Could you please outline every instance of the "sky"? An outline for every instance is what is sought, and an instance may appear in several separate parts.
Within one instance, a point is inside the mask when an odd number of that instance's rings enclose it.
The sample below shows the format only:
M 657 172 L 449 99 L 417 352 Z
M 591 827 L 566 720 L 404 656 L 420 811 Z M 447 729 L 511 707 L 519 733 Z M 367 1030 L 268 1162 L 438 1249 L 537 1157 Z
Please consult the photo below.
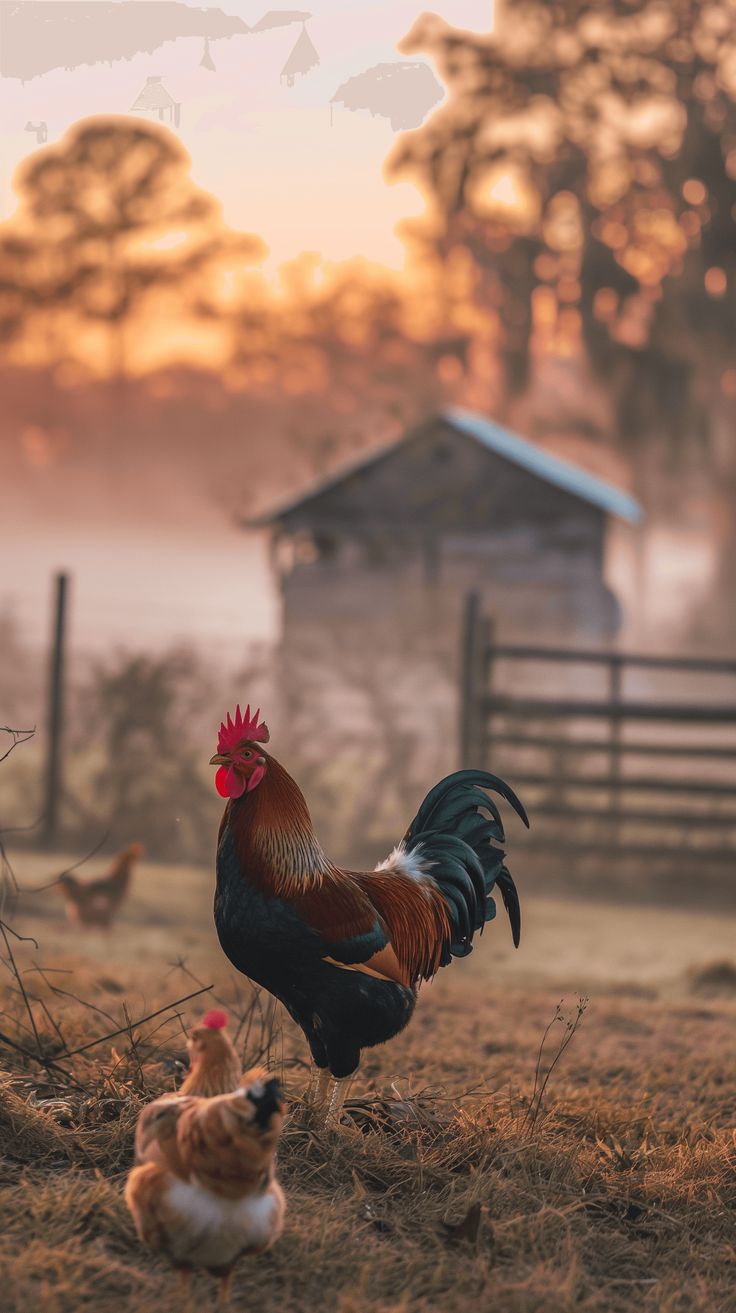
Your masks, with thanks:
M 38 146 L 25 124 L 46 122 L 49 142 L 57 141 L 72 122 L 95 113 L 128 113 L 148 78 L 156 75 L 182 108 L 177 132 L 191 156 L 194 181 L 222 200 L 226 221 L 234 227 L 259 234 L 270 248 L 269 270 L 308 249 L 334 261 L 360 256 L 400 269 L 404 252 L 394 228 L 401 219 L 422 209 L 420 194 L 408 183 L 385 186 L 382 166 L 398 134 L 385 117 L 329 106 L 332 95 L 346 79 L 380 63 L 402 60 L 396 46 L 425 8 L 419 0 L 318 0 L 293 7 L 312 12 L 306 26 L 321 63 L 289 88 L 279 75 L 301 31 L 301 23 L 211 43 L 214 72 L 202 67 L 202 38 L 177 39 L 134 58 L 50 71 L 25 82 L 0 76 L 0 219 L 10 217 L 16 205 L 11 180 L 18 161 Z M 152 525 L 147 533 L 132 535 L 121 526 L 87 522 L 61 505 L 41 514 L 33 480 L 3 513 L 5 531 L 24 543 L 22 574 L 6 553 L 0 563 L 0 608 L 10 607 L 30 642 L 46 642 L 53 572 L 64 568 L 72 573 L 72 639 L 87 651 L 134 644 L 160 647 L 195 632 L 220 660 L 239 658 L 249 640 L 272 637 L 279 628 L 279 604 L 262 541 L 227 524 L 218 508 L 202 499 L 191 515 L 192 532 Z M 493 0 L 436 0 L 432 10 L 457 26 L 489 31 Z M 253 26 L 270 7 L 266 0 L 223 0 L 220 8 Z M 0 0 L 0 42 L 8 10 L 24 0 Z
M 11 177 L 19 161 L 37 145 L 26 123 L 47 123 L 49 141 L 57 140 L 73 121 L 94 113 L 128 113 L 149 76 L 158 76 L 181 109 L 178 134 L 192 156 L 194 180 L 222 200 L 227 223 L 262 236 L 270 250 L 270 269 L 306 250 L 320 252 L 326 259 L 340 260 L 359 255 L 400 269 L 405 251 L 395 231 L 398 220 L 423 210 L 420 194 L 408 181 L 384 186 L 382 166 L 398 134 L 386 117 L 330 105 L 330 98 L 345 80 L 378 64 L 403 59 L 396 47 L 425 7 L 416 0 L 364 0 L 355 6 L 344 0 L 318 0 L 295 7 L 312 14 L 305 26 L 321 62 L 290 87 L 279 76 L 302 29 L 301 23 L 211 42 L 210 53 L 216 71 L 201 67 L 203 39 L 180 38 L 133 58 L 51 71 L 24 83 L 7 76 L 0 79 L 0 218 L 8 218 L 16 206 Z M 432 10 L 457 26 L 487 32 L 491 27 L 492 0 L 436 0 Z M 218 7 L 253 26 L 269 7 L 265 0 L 226 0 Z M 0 40 L 3 18 L 13 0 L 1 0 Z

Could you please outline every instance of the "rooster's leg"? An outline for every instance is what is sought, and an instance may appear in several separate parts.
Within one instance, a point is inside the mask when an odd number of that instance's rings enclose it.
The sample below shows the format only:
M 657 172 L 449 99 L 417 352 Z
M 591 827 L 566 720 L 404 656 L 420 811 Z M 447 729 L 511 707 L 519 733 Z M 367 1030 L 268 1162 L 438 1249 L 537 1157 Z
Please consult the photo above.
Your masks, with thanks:
M 319 1067 L 312 1061 L 308 1084 L 301 1113 L 297 1115 L 297 1119 L 307 1124 L 323 1124 L 326 1107 L 332 1083 L 332 1079 L 328 1069 Z
M 221 1276 L 219 1290 L 219 1304 L 221 1308 L 228 1308 L 230 1305 L 230 1299 L 232 1279 L 232 1270 Z
M 333 1127 L 338 1125 L 346 1097 L 356 1073 L 352 1073 L 349 1077 L 338 1079 L 332 1079 L 332 1086 L 326 1108 L 324 1122 L 324 1127 Z
M 329 1100 L 332 1083 L 332 1078 L 328 1069 L 317 1069 L 317 1075 L 311 1107 L 318 1116 L 323 1113 Z

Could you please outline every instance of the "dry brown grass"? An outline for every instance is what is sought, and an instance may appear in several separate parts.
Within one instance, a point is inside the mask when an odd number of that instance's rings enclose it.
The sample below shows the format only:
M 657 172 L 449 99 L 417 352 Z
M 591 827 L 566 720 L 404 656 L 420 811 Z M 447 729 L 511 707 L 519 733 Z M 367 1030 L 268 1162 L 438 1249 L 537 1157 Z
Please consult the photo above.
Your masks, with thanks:
M 367 1054 L 345 1125 L 332 1136 L 286 1129 L 279 1168 L 290 1204 L 286 1235 L 270 1255 L 241 1265 L 235 1283 L 234 1307 L 289 1313 L 333 1309 L 340 1313 L 462 1313 L 471 1307 L 503 1313 L 630 1313 L 731 1313 L 736 1307 L 734 1088 L 734 996 L 697 997 L 686 974 L 692 962 L 723 959 L 729 928 L 715 944 L 713 926 L 692 914 L 692 949 L 677 978 L 631 959 L 631 939 L 616 951 L 616 909 L 583 909 L 567 930 L 572 943 L 582 943 L 600 918 L 601 956 L 583 973 L 574 954 L 540 976 L 544 935 L 539 902 L 528 908 L 532 959 L 505 954 L 500 923 L 468 963 L 458 963 L 422 994 L 414 1023 L 393 1045 Z M 135 1118 L 145 1099 L 178 1083 L 184 1054 L 183 1027 L 202 1011 L 198 999 L 67 1061 L 63 1053 L 98 1037 L 129 1015 L 137 1018 L 198 987 L 184 970 L 169 965 L 183 951 L 190 971 L 228 1001 L 233 1012 L 248 1015 L 249 996 L 219 957 L 209 916 L 211 877 L 199 872 L 148 869 L 112 939 L 81 939 L 61 926 L 60 907 L 47 896 L 26 900 L 15 923 L 41 940 L 18 948 L 44 1051 L 79 1083 L 0 1045 L 0 1263 L 4 1313 L 134 1310 L 161 1313 L 180 1307 L 167 1266 L 140 1249 L 121 1198 Z M 263 1046 L 295 1099 L 305 1086 L 305 1045 L 283 1016 L 255 1009 L 241 1035 L 250 1059 Z M 575 1014 L 574 984 L 592 995 L 581 1025 L 551 1076 L 536 1120 L 529 1113 L 540 1041 L 564 988 L 570 991 L 562 1012 Z M 4 976 L 0 1028 L 31 1050 L 34 1044 L 22 998 Z M 654 937 L 680 933 L 667 912 L 642 912 Z M 564 1022 L 555 1022 L 547 1042 L 541 1078 L 565 1034 Z M 215 1296 L 210 1281 L 200 1277 L 196 1290 L 204 1307 Z M 113 1019 L 53 989 L 75 993 Z M 30 857 L 18 874 L 35 875 Z M 54 969 L 40 977 L 34 962 Z

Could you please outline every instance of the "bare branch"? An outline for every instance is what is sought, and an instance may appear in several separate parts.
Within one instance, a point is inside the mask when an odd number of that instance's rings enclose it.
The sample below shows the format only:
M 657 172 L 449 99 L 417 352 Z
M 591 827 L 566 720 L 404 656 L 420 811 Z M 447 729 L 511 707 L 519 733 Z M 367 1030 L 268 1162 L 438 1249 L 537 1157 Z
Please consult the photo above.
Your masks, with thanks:
M 72 991 L 67 990 L 55 985 L 46 977 L 50 969 L 36 965 L 28 969 L 28 973 L 35 972 L 39 974 L 49 989 L 56 995 L 72 1000 L 103 1017 L 109 1022 L 115 1024 L 116 1018 L 100 1007 L 84 999 Z
M 0 1030 L 0 1042 L 48 1070 L 60 1072 L 64 1076 L 65 1080 L 69 1081 L 79 1088 L 85 1090 L 84 1085 L 57 1061 L 46 1057 L 41 1053 L 36 1053 L 22 1045 Z
M 28 741 L 36 732 L 35 726 L 31 729 L 14 729 L 8 726 L 0 726 L 0 733 L 6 733 L 10 735 L 13 741 L 4 753 L 0 758 L 0 763 L 8 758 L 14 749 L 20 743 Z
M 67 1056 L 71 1058 L 120 1035 L 130 1033 L 131 1028 L 141 1025 L 161 1015 L 178 1007 L 194 998 L 211 991 L 212 986 L 206 986 L 147 1015 L 119 1028 L 69 1052 Z
M 23 942 L 32 943 L 38 951 L 39 946 L 38 942 L 33 936 L 27 935 L 22 935 L 6 922 L 0 920 L 0 924 L 6 932 L 10 933 L 19 942 Z
M 22 974 L 18 968 L 8 936 L 8 928 L 4 922 L 0 920 L 0 931 L 8 957 L 9 968 L 15 978 L 22 997 L 35 1039 L 38 1052 L 42 1054 L 42 1046 L 30 1000 L 22 978 Z M 17 932 L 10 930 L 17 940 L 21 940 L 21 936 Z
M 578 996 L 575 1015 L 572 1020 L 564 1015 L 562 1008 L 562 999 L 557 1006 L 554 1016 L 544 1031 L 539 1049 L 536 1066 L 533 1092 L 522 1126 L 532 1134 L 539 1116 L 547 1086 L 553 1072 L 576 1033 L 588 1005 L 588 997 Z M 564 1034 L 540 1084 L 540 1076 L 544 1047 L 553 1025 L 559 1022 L 565 1026 Z
M 62 877 L 69 874 L 78 869 L 98 853 L 109 837 L 109 830 L 86 855 L 70 866 L 65 868 L 50 881 L 40 886 L 26 887 L 18 886 L 16 880 L 16 889 L 21 893 L 34 894 L 46 891 L 58 884 Z

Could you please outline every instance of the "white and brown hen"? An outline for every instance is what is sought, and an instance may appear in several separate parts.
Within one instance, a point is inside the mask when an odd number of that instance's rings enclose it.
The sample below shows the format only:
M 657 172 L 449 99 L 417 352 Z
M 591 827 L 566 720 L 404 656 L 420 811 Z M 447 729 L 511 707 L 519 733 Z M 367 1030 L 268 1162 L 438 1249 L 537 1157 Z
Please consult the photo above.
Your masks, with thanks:
M 201 1268 L 220 1279 L 220 1301 L 227 1304 L 233 1268 L 242 1255 L 263 1253 L 280 1237 L 286 1202 L 275 1175 L 275 1152 L 284 1121 L 284 1103 L 279 1081 L 257 1068 L 244 1075 L 237 1091 L 212 1097 L 176 1094 L 161 1097 L 142 1112 L 136 1134 L 136 1163 L 126 1183 L 125 1198 L 141 1240 L 169 1260 L 187 1284 L 192 1270 Z

